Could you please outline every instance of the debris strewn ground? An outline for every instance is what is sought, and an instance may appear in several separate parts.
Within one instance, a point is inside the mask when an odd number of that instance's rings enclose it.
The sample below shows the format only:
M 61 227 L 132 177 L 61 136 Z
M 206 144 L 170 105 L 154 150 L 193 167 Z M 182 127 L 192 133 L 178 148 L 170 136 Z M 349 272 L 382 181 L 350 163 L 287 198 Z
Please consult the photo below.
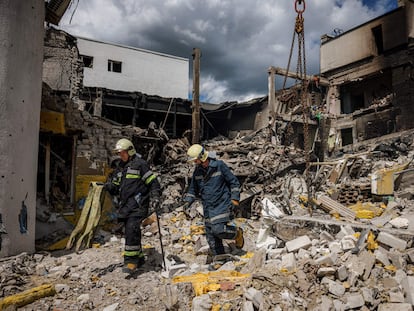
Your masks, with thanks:
M 413 149 L 413 134 L 391 136 L 387 139 L 371 141 L 363 150 L 340 154 L 326 162 L 312 164 L 310 171 L 312 178 L 312 196 L 308 196 L 307 183 L 303 176 L 306 165 L 303 151 L 292 147 L 273 144 L 269 132 L 263 130 L 234 140 L 216 139 L 206 143 L 206 147 L 229 165 L 242 184 L 241 208 L 235 221 L 244 228 L 246 242 L 243 250 L 237 249 L 232 241 L 226 241 L 227 256 L 209 257 L 207 242 L 203 233 L 202 208 L 199 202 L 194 203 L 189 213 L 183 212 L 180 202 L 192 171 L 191 165 L 187 163 L 185 153 L 188 143 L 185 139 L 170 140 L 164 148 L 167 158 L 164 165 L 154 168 L 160 173 L 163 189 L 163 206 L 160 216 L 162 240 L 164 245 L 166 268 L 163 265 L 156 218 L 152 214 L 143 225 L 143 243 L 147 261 L 135 275 L 122 274 L 122 251 L 124 241 L 121 234 L 98 229 L 91 247 L 77 252 L 69 251 L 40 252 L 1 259 L 0 297 L 8 297 L 44 284 L 53 284 L 56 294 L 38 298 L 31 303 L 21 306 L 19 310 L 305 310 L 411 310 L 414 305 L 414 252 Z

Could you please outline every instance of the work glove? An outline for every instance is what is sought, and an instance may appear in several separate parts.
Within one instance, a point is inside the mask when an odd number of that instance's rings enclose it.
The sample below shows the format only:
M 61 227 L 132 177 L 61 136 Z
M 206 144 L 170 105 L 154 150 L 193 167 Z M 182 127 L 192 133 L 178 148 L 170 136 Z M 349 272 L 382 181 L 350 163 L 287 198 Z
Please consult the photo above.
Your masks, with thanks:
M 111 182 L 107 182 L 103 184 L 103 189 L 109 193 L 109 194 L 114 195 L 117 193 L 117 189 L 115 185 Z
M 231 202 L 232 206 L 231 204 L 231 210 L 233 214 L 236 214 L 239 208 L 239 201 L 234 199 L 232 199 Z
M 160 198 L 157 196 L 155 197 L 150 198 L 150 211 L 153 212 L 158 212 L 160 208 Z

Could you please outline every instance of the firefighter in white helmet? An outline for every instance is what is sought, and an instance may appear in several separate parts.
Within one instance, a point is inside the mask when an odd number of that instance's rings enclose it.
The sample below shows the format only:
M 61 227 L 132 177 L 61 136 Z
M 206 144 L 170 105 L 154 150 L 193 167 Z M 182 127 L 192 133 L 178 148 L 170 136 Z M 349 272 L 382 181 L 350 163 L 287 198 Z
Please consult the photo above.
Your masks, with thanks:
M 119 195 L 118 221 L 124 222 L 125 228 L 124 272 L 130 273 L 136 270 L 140 266 L 144 264 L 144 255 L 141 244 L 141 231 L 140 227 L 142 220 L 148 217 L 149 207 L 155 210 L 159 208 L 160 200 L 160 185 L 155 174 L 151 171 L 147 162 L 143 160 L 136 150 L 132 142 L 125 137 L 117 141 L 114 150 L 119 156 L 121 160 L 118 171 L 118 177 L 117 182 L 110 185 L 111 191 L 115 188 Z
M 200 197 L 203 205 L 203 210 L 207 240 L 213 256 L 224 254 L 225 250 L 222 239 L 234 239 L 237 248 L 242 248 L 244 244 L 243 231 L 233 223 L 234 216 L 233 211 L 239 206 L 240 192 L 240 184 L 237 178 L 223 161 L 210 157 L 208 152 L 199 144 L 194 144 L 187 150 L 188 160 L 196 164 L 189 188 L 184 200 L 186 203 L 185 209 L 198 197 Z

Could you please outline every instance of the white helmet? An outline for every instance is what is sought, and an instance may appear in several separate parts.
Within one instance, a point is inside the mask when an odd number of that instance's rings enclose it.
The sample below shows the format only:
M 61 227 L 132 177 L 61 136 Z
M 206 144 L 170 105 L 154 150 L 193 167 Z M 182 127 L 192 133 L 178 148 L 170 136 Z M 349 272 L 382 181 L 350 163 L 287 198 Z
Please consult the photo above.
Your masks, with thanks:
M 206 161 L 208 157 L 208 153 L 204 148 L 204 147 L 198 144 L 194 144 L 188 149 L 187 153 L 188 157 L 189 155 L 188 162 L 195 161 L 196 159 L 200 159 L 202 162 Z
M 130 140 L 123 138 L 119 140 L 118 140 L 115 146 L 114 150 L 115 152 L 119 152 L 124 150 L 128 151 L 128 155 L 131 156 L 135 155 L 137 153 L 133 144 Z

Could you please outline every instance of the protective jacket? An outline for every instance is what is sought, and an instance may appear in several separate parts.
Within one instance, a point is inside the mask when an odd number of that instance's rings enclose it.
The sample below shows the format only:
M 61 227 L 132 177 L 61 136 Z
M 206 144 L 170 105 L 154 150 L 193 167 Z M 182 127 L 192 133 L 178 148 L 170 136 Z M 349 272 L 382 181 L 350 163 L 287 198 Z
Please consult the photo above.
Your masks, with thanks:
M 118 218 L 123 219 L 132 216 L 146 217 L 148 213 L 149 201 L 150 198 L 159 198 L 160 194 L 160 185 L 155 174 L 151 171 L 147 162 L 137 155 L 133 155 L 128 162 L 121 163 L 119 171 L 117 173 L 117 177 L 112 180 L 119 192 L 119 203 Z M 114 182 L 119 183 L 117 186 Z
M 209 158 L 209 164 L 207 168 L 203 168 L 201 165 L 197 165 L 194 171 L 188 191 L 184 199 L 184 201 L 191 203 L 198 197 L 201 197 L 205 221 L 213 224 L 217 223 L 226 222 L 233 219 L 232 206 L 231 200 L 235 200 L 239 201 L 240 197 L 240 184 L 238 180 L 223 161 Z

